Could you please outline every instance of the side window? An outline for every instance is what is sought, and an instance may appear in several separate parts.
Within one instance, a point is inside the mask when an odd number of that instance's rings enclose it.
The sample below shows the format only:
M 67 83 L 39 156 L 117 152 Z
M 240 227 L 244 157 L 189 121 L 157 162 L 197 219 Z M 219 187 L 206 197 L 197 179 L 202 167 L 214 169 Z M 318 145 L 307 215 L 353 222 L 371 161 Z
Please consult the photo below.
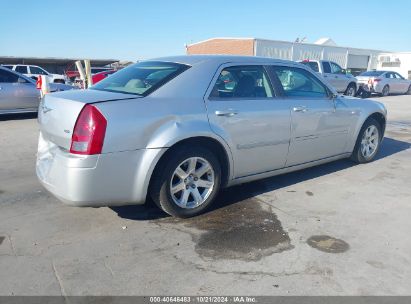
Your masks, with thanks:
M 27 71 L 27 66 L 16 66 L 15 71 L 19 73 L 25 74 L 29 73 Z
M 318 72 L 319 72 L 319 67 L 317 62 L 313 61 L 302 61 L 301 63 L 311 68 L 313 71 Z
M 395 79 L 395 77 L 394 73 L 392 73 L 390 72 L 386 74 L 386 78 Z
M 399 79 L 403 80 L 404 79 L 400 74 L 396 73 L 394 73 L 397 79 Z
M 303 69 L 291 67 L 287 67 L 275 66 L 274 70 L 279 79 L 284 91 L 284 96 L 295 97 L 321 97 L 328 98 L 328 92 L 325 86 L 313 75 L 309 72 Z
M 10 72 L 0 69 L 0 83 L 17 83 L 19 77 L 16 75 Z
M 327 62 L 322 62 L 323 70 L 324 73 L 331 73 L 331 68 L 329 63 Z
M 272 89 L 271 89 L 268 78 L 263 66 L 232 66 L 234 67 L 229 67 L 222 70 L 213 88 L 210 98 L 268 98 L 273 97 Z
M 32 66 L 30 66 L 30 73 L 32 74 L 47 75 L 47 73 L 42 69 L 38 67 Z
M 331 63 L 331 72 L 334 74 L 342 74 L 342 68 L 338 65 L 334 63 L 331 62 L 330 65 Z

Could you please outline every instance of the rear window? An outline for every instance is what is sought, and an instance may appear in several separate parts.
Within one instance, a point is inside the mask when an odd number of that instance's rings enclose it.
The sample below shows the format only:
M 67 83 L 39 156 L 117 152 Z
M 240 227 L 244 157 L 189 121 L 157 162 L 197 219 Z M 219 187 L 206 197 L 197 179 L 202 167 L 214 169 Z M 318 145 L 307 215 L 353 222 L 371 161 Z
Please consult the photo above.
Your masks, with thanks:
M 364 72 L 359 75 L 360 76 L 379 76 L 383 74 L 385 72 L 383 71 L 366 71 L 368 72 Z
M 319 66 L 317 62 L 311 61 L 302 61 L 301 63 L 311 68 L 313 71 L 318 72 L 319 72 Z
M 154 91 L 190 67 L 182 64 L 163 62 L 147 61 L 132 65 L 115 73 L 110 77 L 103 80 L 90 88 L 92 89 L 106 91 L 123 93 L 146 96 Z
M 19 73 L 25 74 L 29 73 L 27 71 L 27 66 L 16 66 L 15 71 Z

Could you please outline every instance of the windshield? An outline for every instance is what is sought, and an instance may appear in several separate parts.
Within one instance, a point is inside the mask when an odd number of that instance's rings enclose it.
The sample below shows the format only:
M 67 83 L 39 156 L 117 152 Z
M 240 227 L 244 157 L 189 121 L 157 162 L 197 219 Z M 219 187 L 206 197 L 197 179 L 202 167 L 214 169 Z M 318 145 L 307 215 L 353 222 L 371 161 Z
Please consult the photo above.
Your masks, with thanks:
M 362 73 L 358 76 L 378 76 L 382 75 L 385 71 L 368 71 L 366 72 Z
M 146 96 L 160 87 L 184 71 L 189 68 L 189 66 L 175 63 L 165 62 L 146 61 L 132 65 L 117 72 L 108 78 L 101 81 L 97 84 L 91 87 L 91 89 L 106 91 L 132 94 Z

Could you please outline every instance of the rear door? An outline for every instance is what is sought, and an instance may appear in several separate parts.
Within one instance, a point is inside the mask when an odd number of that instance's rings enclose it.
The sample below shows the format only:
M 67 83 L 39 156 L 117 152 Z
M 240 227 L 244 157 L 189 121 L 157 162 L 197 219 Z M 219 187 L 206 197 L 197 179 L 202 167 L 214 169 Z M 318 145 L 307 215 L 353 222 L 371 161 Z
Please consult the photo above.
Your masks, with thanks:
M 259 65 L 242 64 L 224 64 L 217 72 L 213 80 L 211 87 L 206 95 L 206 103 L 210 125 L 213 131 L 224 139 L 230 146 L 234 162 L 234 174 L 236 178 L 269 171 L 284 167 L 288 151 L 290 136 L 290 112 L 288 102 L 282 99 L 277 99 L 270 83 L 266 67 Z
M 25 80 L 14 73 L 6 70 L 0 69 L 0 110 L 5 110 L 20 109 L 31 110 L 36 111 L 39 104 L 40 95 L 34 84 Z
M 398 93 L 399 91 L 399 85 L 395 76 L 394 73 L 390 72 L 387 72 L 385 75 L 386 84 L 388 84 L 389 88 L 389 92 L 392 93 Z
M 291 139 L 289 151 L 287 158 L 286 166 L 292 166 L 337 155 L 345 152 L 345 148 L 352 118 L 351 112 L 342 99 L 330 100 L 330 91 L 319 79 L 310 72 L 301 68 L 290 66 L 274 66 L 273 69 L 281 85 L 283 98 L 286 103 L 288 103 L 291 109 Z

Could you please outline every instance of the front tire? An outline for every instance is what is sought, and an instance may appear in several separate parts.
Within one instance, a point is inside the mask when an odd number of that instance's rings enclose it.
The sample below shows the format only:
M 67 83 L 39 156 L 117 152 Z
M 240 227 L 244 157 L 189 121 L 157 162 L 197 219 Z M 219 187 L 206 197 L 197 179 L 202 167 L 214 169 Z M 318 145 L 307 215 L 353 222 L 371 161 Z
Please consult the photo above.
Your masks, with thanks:
M 344 94 L 348 96 L 355 97 L 357 92 L 357 88 L 355 84 L 354 83 L 350 83 L 347 88 Z
M 351 156 L 352 160 L 358 163 L 366 163 L 370 162 L 374 160 L 380 148 L 382 137 L 382 129 L 379 123 L 373 118 L 369 118 L 363 125 L 359 133 L 354 150 Z
M 150 195 L 155 203 L 165 212 L 175 217 L 186 218 L 198 215 L 207 210 L 213 202 L 220 188 L 221 178 L 221 166 L 216 156 L 210 150 L 200 147 L 194 147 L 185 145 L 173 149 L 167 157 L 157 166 L 150 189 Z
M 404 94 L 411 95 L 411 85 L 410 85 L 406 93 Z

